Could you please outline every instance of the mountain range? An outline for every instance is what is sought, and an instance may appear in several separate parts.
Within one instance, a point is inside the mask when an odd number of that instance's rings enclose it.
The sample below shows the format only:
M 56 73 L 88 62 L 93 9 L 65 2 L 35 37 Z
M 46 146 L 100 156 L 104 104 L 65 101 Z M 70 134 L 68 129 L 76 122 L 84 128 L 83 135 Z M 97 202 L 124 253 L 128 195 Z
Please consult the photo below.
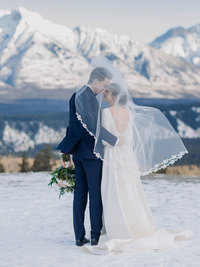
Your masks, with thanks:
M 167 32 L 160 36 L 150 43 L 151 46 L 161 50 L 171 55 L 175 56 L 193 64 L 200 67 L 200 24 L 197 24 L 187 29 L 183 27 L 176 27 L 168 30 Z
M 55 24 L 43 18 L 40 14 L 30 11 L 23 7 L 20 7 L 12 11 L 6 11 L 0 10 L 0 93 L 1 99 L 43 96 L 47 97 L 62 98 L 71 90 L 76 88 L 87 82 L 88 74 L 91 69 L 91 60 L 94 56 L 101 55 L 106 56 L 120 71 L 126 80 L 129 89 L 133 97 L 150 98 L 171 98 L 176 99 L 181 98 L 186 99 L 191 98 L 200 99 L 200 69 L 198 65 L 197 54 L 200 53 L 196 50 L 196 57 L 189 56 L 189 52 L 180 58 L 180 54 L 173 54 L 172 48 L 169 52 L 164 50 L 164 43 L 174 39 L 175 33 L 164 37 L 159 37 L 150 44 L 142 44 L 125 35 L 112 34 L 100 28 L 92 29 L 81 26 L 71 29 L 65 26 Z M 196 44 L 200 39 L 200 35 L 196 34 Z M 180 43 L 185 47 L 186 43 Z M 177 29 L 177 36 L 179 32 Z
M 29 99 L 17 101 L 14 106 L 11 104 L 0 105 L 0 155 L 21 155 L 22 152 L 26 152 L 30 156 L 34 156 L 46 143 L 51 144 L 53 149 L 58 145 L 65 135 L 68 122 L 68 116 L 69 108 L 63 100 L 36 100 Z M 160 109 L 168 119 L 183 141 L 189 153 L 178 164 L 196 164 L 200 165 L 200 152 L 199 148 L 200 144 L 200 103 L 190 102 L 192 103 L 178 103 L 175 101 L 164 104 L 163 103 L 151 104 L 153 106 Z M 34 105 L 29 105 L 31 101 Z

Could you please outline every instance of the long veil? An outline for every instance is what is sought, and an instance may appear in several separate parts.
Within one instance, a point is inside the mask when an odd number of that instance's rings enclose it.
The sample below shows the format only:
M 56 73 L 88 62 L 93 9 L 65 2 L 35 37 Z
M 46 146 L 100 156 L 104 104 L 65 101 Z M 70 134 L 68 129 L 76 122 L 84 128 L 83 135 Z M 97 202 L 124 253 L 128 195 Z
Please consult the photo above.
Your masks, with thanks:
M 101 67 L 107 69 L 112 75 L 111 84 L 118 88 L 115 93 L 116 97 L 114 108 L 114 119 L 117 120 L 119 115 L 116 111 L 119 106 L 122 106 L 130 110 L 133 130 L 132 142 L 131 142 L 133 151 L 136 156 L 138 167 L 142 176 L 159 170 L 165 168 L 179 159 L 186 153 L 188 153 L 181 139 L 172 126 L 164 114 L 158 109 L 151 107 L 136 105 L 129 92 L 125 80 L 121 74 L 106 57 L 98 56 L 93 59 L 92 63 L 93 67 Z M 77 106 L 77 116 L 82 124 L 95 139 L 94 154 L 99 158 L 103 160 L 103 154 L 101 134 L 101 126 L 102 122 L 101 119 L 102 109 L 105 108 L 105 104 L 103 100 L 103 92 L 95 96 L 98 103 L 98 114 L 95 120 L 83 120 L 87 107 L 88 103 L 84 102 L 84 107 L 81 108 Z

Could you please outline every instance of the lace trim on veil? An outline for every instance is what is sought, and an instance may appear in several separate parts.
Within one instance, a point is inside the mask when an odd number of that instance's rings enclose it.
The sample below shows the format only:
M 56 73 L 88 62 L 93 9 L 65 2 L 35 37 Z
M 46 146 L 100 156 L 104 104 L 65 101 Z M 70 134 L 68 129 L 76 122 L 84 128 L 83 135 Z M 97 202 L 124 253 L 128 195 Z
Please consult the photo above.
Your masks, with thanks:
M 153 172 L 157 172 L 157 171 L 165 168 L 170 165 L 171 165 L 177 161 L 177 160 L 182 158 L 184 154 L 187 154 L 188 152 L 186 149 L 185 151 L 181 151 L 179 154 L 173 155 L 172 155 L 170 159 L 167 159 L 162 162 L 158 164 L 155 164 L 155 166 L 147 171 L 141 173 L 142 176 L 145 175 L 149 174 Z M 81 122 L 82 126 L 86 129 L 89 134 L 94 137 L 95 141 L 97 140 L 95 136 L 92 132 L 88 130 L 87 125 L 84 123 L 83 122 L 81 116 L 76 112 L 77 119 Z M 101 159 L 103 162 L 103 159 L 99 153 L 96 153 L 93 149 L 93 152 L 97 158 Z
M 172 155 L 170 159 L 167 159 L 162 162 L 158 164 L 155 164 L 155 166 L 147 171 L 141 173 L 141 175 L 146 175 L 157 171 L 165 168 L 170 165 L 171 165 L 177 161 L 177 160 L 182 158 L 184 154 L 187 154 L 188 152 L 186 149 L 185 151 L 181 151 L 179 154 L 173 155 Z
M 81 124 L 86 130 L 90 135 L 94 137 L 95 141 L 97 140 L 95 136 L 92 132 L 88 130 L 87 125 L 84 123 L 83 123 L 81 115 L 80 115 L 76 112 L 77 119 L 81 122 Z M 103 160 L 100 154 L 95 152 L 93 149 L 93 152 L 95 156 L 103 161 Z

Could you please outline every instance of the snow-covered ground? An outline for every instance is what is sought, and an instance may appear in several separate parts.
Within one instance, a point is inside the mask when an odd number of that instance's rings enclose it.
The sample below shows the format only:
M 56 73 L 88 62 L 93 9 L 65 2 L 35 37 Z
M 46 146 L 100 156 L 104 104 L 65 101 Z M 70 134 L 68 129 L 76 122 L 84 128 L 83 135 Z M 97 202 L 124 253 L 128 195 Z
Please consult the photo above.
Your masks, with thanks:
M 82 248 L 74 246 L 74 240 L 72 220 L 72 205 L 73 195 L 69 193 L 58 199 L 58 187 L 47 187 L 50 177 L 48 173 L 26 173 L 24 174 L 0 174 L 0 266 L 24 267 L 77 266 L 140 266 L 183 267 L 200 267 L 200 177 L 188 177 L 168 176 L 159 174 L 142 179 L 143 184 L 152 212 L 159 227 L 164 228 L 181 230 L 190 229 L 194 232 L 194 236 L 191 240 L 179 242 L 169 249 L 160 251 L 153 251 L 143 252 L 137 255 L 125 254 L 92 255 L 84 252 Z M 88 209 L 86 215 L 86 223 L 87 235 L 89 238 L 89 226 Z

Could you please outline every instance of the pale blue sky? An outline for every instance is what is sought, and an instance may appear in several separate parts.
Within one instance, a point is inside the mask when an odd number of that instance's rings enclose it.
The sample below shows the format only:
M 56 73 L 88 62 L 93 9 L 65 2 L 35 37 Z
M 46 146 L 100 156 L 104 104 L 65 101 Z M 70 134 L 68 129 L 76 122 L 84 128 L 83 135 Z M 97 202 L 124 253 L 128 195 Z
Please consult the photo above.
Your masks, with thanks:
M 23 6 L 29 9 L 40 13 L 44 17 L 56 23 L 65 25 L 71 28 L 75 26 L 82 25 L 93 28 L 100 27 L 107 30 L 112 33 L 126 34 L 140 42 L 149 42 L 159 35 L 163 33 L 170 28 L 178 26 L 190 27 L 192 25 L 200 23 L 200 0 L 149 0 L 101 0 L 97 1 L 93 0 L 32 0 L 0 0 L 0 9 L 14 9 L 20 6 Z

